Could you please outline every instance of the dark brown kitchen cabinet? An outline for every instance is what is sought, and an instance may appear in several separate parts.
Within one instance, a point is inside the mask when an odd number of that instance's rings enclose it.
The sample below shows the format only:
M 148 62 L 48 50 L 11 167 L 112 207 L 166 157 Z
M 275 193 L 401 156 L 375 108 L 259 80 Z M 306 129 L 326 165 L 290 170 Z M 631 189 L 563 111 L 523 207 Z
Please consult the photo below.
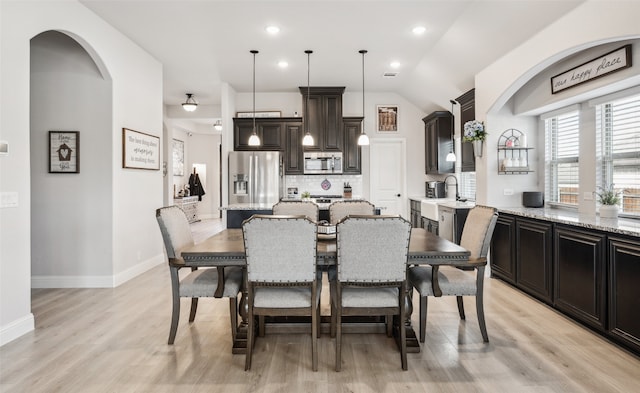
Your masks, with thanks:
M 434 174 L 453 173 L 455 168 L 455 162 L 446 162 L 446 155 L 453 150 L 452 137 L 453 114 L 447 111 L 437 111 L 430 114 L 422 119 L 425 125 L 425 174 Z
M 554 234 L 555 247 L 554 292 L 554 306 L 565 313 L 594 328 L 601 330 L 605 330 L 606 312 L 606 235 L 592 230 L 588 231 L 562 225 L 557 225 Z
M 286 122 L 285 126 L 285 173 L 288 175 L 304 174 L 304 162 L 302 144 L 304 133 L 303 127 L 301 122 Z
M 264 151 L 285 151 L 286 132 L 287 124 L 302 124 L 302 119 L 298 118 L 256 118 L 255 122 L 256 126 L 256 133 L 261 141 L 261 145 L 257 146 L 249 146 L 248 141 L 253 131 L 253 118 L 234 118 L 234 151 L 241 151 L 251 150 Z
M 516 286 L 524 291 L 541 300 L 548 303 L 552 303 L 553 251 L 553 223 L 536 220 L 531 220 L 518 218 L 516 221 L 515 231 L 515 235 Z
M 344 147 L 343 152 L 343 173 L 348 174 L 361 174 L 361 148 L 357 143 L 359 137 L 362 129 L 362 125 L 363 117 L 344 117 L 343 120 Z
M 411 226 L 414 228 L 423 228 L 422 222 L 421 209 L 421 201 L 411 200 L 410 201 L 410 208 Z
M 342 97 L 345 87 L 309 87 L 299 87 L 303 100 L 303 109 L 306 105 L 306 99 L 308 94 L 308 107 L 304 116 L 304 120 L 308 125 L 308 129 L 314 140 L 314 146 L 304 146 L 304 151 L 342 151 L 344 141 L 342 129 L 343 125 L 342 110 Z M 307 124 L 305 124 L 305 133 L 306 131 Z
M 475 89 L 471 89 L 456 99 L 460 106 L 460 124 L 461 136 L 464 132 L 464 124 L 468 121 L 475 120 Z M 473 151 L 473 147 L 471 142 L 466 142 L 462 139 L 461 144 L 461 150 L 460 154 L 461 160 L 461 172 L 475 172 L 475 157 Z
M 515 246 L 515 226 L 516 220 L 514 216 L 499 214 L 494 231 L 491 244 L 490 261 L 491 275 L 502 279 L 510 283 L 515 285 L 516 279 Z
M 609 273 L 608 300 L 609 332 L 616 338 L 640 353 L 640 245 L 637 238 L 635 239 L 619 236 L 609 236 L 608 241 Z

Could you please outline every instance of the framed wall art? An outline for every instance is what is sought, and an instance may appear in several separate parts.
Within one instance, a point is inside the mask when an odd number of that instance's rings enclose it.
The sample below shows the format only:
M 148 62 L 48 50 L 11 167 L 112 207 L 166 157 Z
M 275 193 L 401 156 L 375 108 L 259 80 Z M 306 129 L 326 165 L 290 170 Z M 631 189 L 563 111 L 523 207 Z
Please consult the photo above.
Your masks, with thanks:
M 377 116 L 376 120 L 377 124 L 377 133 L 393 133 L 398 132 L 398 105 L 377 105 L 376 110 Z
M 49 173 L 80 173 L 79 163 L 80 165 L 79 156 L 80 152 L 79 135 L 79 131 L 49 131 Z
M 173 163 L 173 176 L 184 176 L 184 142 L 180 140 L 173 139 L 172 149 Z
M 160 154 L 159 145 L 160 138 L 156 136 L 129 129 L 123 127 L 123 168 L 158 170 L 160 169 L 159 152 Z

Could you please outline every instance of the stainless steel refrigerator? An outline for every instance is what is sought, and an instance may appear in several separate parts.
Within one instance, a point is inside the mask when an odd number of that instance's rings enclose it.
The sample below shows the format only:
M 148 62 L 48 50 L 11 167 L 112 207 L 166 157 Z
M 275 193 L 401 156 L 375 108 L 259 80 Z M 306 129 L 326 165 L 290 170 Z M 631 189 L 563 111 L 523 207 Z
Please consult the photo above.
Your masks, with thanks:
M 278 202 L 283 195 L 284 191 L 284 177 L 283 158 L 280 152 L 276 151 L 240 152 L 229 152 L 229 204 L 248 203 L 274 204 Z

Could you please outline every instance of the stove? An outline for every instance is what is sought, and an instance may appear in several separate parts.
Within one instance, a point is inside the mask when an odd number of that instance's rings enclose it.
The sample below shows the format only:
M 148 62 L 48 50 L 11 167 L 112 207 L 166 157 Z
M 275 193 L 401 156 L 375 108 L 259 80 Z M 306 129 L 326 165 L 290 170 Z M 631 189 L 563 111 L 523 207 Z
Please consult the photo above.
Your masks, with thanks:
M 310 197 L 315 200 L 316 203 L 321 204 L 329 204 L 339 199 L 343 199 L 343 195 L 311 195 Z

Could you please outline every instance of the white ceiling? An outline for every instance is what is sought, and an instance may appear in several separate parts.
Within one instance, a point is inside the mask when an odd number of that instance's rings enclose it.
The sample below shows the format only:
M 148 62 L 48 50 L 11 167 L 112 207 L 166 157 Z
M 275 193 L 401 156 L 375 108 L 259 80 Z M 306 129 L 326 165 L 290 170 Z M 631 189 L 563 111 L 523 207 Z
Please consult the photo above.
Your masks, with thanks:
M 256 91 L 261 92 L 298 92 L 298 86 L 307 86 L 307 64 L 306 49 L 312 49 L 310 76 L 311 86 L 346 86 L 346 91 L 362 92 L 362 59 L 357 50 L 368 49 L 365 61 L 366 92 L 396 92 L 426 112 L 449 106 L 449 101 L 473 87 L 475 74 L 584 1 L 567 0 L 431 1 L 333 1 L 291 0 L 287 1 L 147 0 L 132 1 L 80 0 L 86 6 L 146 50 L 164 65 L 164 104 L 178 105 L 185 100 L 185 92 L 194 93 L 200 104 L 219 105 L 221 83 L 226 82 L 238 92 L 250 92 L 252 88 L 252 48 L 260 51 L 256 58 Z M 384 72 L 393 71 L 389 65 L 392 60 L 401 62 L 398 77 L 391 79 L 381 77 Z M 273 37 L 265 32 L 265 26 L 274 24 L 280 27 L 280 33 Z M 411 29 L 419 24 L 428 29 L 421 37 L 412 34 Z M 290 66 L 285 71 L 277 67 L 278 60 L 287 60 Z

